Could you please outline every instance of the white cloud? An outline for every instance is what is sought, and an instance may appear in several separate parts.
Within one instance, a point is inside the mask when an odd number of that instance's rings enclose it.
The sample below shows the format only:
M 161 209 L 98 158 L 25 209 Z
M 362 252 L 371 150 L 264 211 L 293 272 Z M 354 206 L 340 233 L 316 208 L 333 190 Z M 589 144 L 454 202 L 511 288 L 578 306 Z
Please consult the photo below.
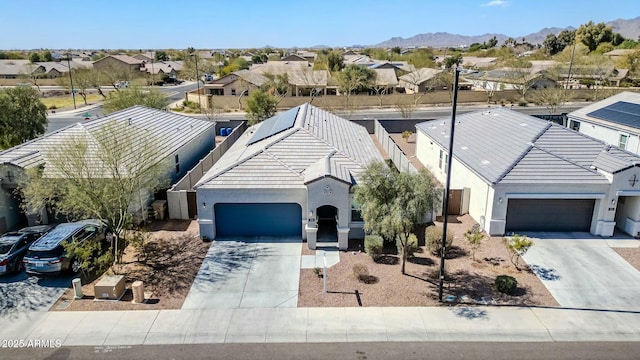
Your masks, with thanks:
M 485 7 L 494 6 L 498 6 L 505 7 L 509 5 L 509 3 L 508 1 L 500 0 L 492 0 L 487 3 L 480 5 Z

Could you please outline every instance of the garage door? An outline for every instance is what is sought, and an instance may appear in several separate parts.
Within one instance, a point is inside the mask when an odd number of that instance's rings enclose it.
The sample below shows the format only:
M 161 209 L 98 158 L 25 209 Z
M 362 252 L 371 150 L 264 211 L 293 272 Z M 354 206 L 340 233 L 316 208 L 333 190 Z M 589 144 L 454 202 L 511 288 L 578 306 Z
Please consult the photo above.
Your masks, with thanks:
M 508 204 L 506 223 L 506 232 L 529 231 L 590 231 L 595 199 L 509 199 Z
M 264 236 L 281 237 L 300 237 L 302 232 L 301 208 L 299 204 L 293 203 L 260 203 L 238 204 L 223 203 L 215 205 L 214 209 L 215 213 L 216 233 L 216 237 Z

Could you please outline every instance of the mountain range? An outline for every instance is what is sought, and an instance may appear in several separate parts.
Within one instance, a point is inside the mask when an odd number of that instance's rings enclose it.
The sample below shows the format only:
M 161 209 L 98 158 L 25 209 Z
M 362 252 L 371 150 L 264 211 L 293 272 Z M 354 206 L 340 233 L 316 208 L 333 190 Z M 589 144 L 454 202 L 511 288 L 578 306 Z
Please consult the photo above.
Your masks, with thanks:
M 567 27 L 563 28 L 555 27 L 544 28 L 537 32 L 519 36 L 510 36 L 502 34 L 488 33 L 482 35 L 470 36 L 456 34 L 452 34 L 447 32 L 425 33 L 416 35 L 409 38 L 395 37 L 371 46 L 386 48 L 397 47 L 414 47 L 427 46 L 436 48 L 449 47 L 468 46 L 474 43 L 482 43 L 489 40 L 495 36 L 499 44 L 501 44 L 510 37 L 520 41 L 524 38 L 526 42 L 533 44 L 542 44 L 548 34 L 552 33 L 556 35 L 564 30 L 575 30 L 575 27 Z M 640 34 L 640 16 L 633 19 L 619 19 L 607 22 L 606 25 L 611 26 L 614 32 L 619 33 L 626 38 L 637 40 Z

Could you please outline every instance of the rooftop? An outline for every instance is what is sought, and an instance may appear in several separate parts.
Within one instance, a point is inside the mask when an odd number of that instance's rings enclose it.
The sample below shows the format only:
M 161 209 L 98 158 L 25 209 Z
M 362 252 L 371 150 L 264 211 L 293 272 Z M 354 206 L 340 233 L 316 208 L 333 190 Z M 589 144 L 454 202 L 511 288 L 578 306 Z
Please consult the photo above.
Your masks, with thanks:
M 370 162 L 383 160 L 365 128 L 335 115 L 308 104 L 304 104 L 279 115 L 249 128 L 194 187 L 199 188 L 279 188 L 302 187 L 306 184 L 320 178 L 329 176 L 351 184 Z M 268 127 L 269 131 L 265 131 L 262 127 Z
M 615 173 L 640 164 L 640 157 L 558 125 L 510 110 L 499 108 L 460 115 L 456 120 L 454 157 L 491 184 L 502 183 L 582 183 L 605 184 L 609 181 L 599 170 L 609 173 Z M 417 125 L 417 129 L 431 138 L 443 148 L 448 149 L 450 126 L 450 119 L 428 121 Z

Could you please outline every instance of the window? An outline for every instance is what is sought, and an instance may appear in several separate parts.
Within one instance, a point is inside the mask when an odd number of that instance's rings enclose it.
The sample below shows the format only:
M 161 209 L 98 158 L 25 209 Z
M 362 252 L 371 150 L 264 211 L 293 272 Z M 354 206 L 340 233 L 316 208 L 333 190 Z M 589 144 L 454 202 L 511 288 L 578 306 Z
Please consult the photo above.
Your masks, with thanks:
M 363 221 L 363 219 L 361 213 L 361 205 L 357 203 L 354 201 L 351 206 L 351 220 L 352 222 L 357 221 Z
M 179 174 L 180 172 L 179 155 L 177 154 L 174 155 L 175 163 L 176 174 Z
M 580 122 L 575 120 L 571 120 L 570 123 L 570 128 L 575 131 L 579 132 L 580 128 Z
M 442 150 L 440 150 L 439 157 L 439 168 L 446 172 L 448 167 L 448 154 L 447 154 Z
M 236 95 L 236 89 L 231 89 L 231 95 L 234 96 Z
M 626 149 L 627 144 L 629 136 L 630 135 L 624 134 L 620 134 L 619 138 L 619 142 L 618 147 L 622 149 Z

